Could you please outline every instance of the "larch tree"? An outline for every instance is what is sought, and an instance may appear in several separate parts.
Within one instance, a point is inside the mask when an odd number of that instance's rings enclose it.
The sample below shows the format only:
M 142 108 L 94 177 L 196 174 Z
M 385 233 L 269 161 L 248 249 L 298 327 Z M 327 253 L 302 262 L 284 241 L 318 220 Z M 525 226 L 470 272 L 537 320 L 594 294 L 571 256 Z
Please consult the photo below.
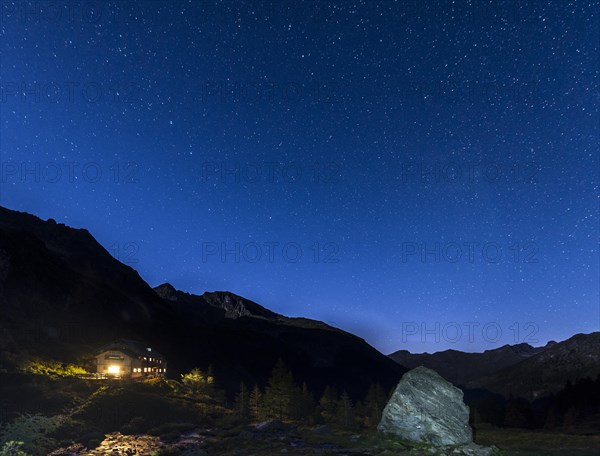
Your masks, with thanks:
M 251 392 L 249 396 L 249 409 L 250 415 L 253 419 L 258 420 L 262 420 L 264 416 L 263 395 L 258 385 L 255 385 Z
M 292 375 L 285 365 L 282 359 L 279 359 L 275 365 L 268 381 L 264 396 L 264 401 L 266 412 L 268 417 L 283 420 L 293 419 L 294 411 L 294 402 L 299 393 L 298 389 L 294 382 Z

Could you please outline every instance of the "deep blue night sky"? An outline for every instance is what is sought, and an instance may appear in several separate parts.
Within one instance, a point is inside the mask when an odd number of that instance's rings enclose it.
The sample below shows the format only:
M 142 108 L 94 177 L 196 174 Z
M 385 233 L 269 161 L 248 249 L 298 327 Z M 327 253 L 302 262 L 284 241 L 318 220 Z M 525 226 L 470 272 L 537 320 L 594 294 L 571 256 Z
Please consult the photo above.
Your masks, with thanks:
M 288 1 L 206 1 L 74 2 L 1 2 L 0 75 L 2 88 L 0 205 L 87 229 L 118 258 L 132 265 L 152 287 L 166 281 L 189 293 L 228 289 L 283 314 L 319 319 L 357 334 L 385 353 L 404 348 L 417 352 L 456 349 L 478 351 L 523 341 L 536 345 L 599 329 L 599 114 L 599 2 L 578 1 Z

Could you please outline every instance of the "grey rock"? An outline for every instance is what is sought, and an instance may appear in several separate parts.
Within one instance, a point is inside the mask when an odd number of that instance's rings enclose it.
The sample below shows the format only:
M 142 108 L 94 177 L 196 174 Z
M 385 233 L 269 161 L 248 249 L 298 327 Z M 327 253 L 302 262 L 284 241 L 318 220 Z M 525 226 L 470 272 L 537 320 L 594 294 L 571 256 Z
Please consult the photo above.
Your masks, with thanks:
M 228 318 L 235 319 L 246 316 L 252 316 L 252 314 L 244 305 L 241 299 L 232 300 L 230 295 L 224 295 L 222 304 L 225 311 L 225 317 Z
M 276 419 L 273 419 L 259 423 L 254 426 L 254 429 L 259 432 L 271 432 L 269 433 L 278 432 L 284 432 L 291 431 L 292 427 Z
M 467 444 L 472 442 L 472 430 L 468 423 L 469 419 L 469 408 L 464 404 L 462 391 L 451 384 L 434 371 L 421 366 L 406 373 L 399 382 L 390 400 L 384 409 L 378 428 L 380 432 L 395 434 L 407 440 L 418 442 L 425 442 L 438 446 Z
M 474 443 L 469 443 L 469 444 L 453 449 L 453 454 L 464 456 L 492 456 L 494 452 L 498 450 L 495 446 L 489 447 L 485 447 L 478 445 Z
M 332 430 L 330 426 L 326 425 L 320 425 L 316 427 L 311 429 L 312 431 L 313 432 L 317 434 L 331 434 L 332 432 Z
M 155 292 L 161 297 L 166 300 L 173 301 L 177 301 L 178 299 L 177 295 L 177 291 L 170 283 L 165 283 L 155 288 L 154 287 Z
M 484 447 L 479 445 L 473 444 L 472 443 L 473 450 L 473 454 L 476 456 L 491 456 L 496 453 L 496 455 L 499 451 L 499 450 L 496 446 L 492 445 L 491 447 Z

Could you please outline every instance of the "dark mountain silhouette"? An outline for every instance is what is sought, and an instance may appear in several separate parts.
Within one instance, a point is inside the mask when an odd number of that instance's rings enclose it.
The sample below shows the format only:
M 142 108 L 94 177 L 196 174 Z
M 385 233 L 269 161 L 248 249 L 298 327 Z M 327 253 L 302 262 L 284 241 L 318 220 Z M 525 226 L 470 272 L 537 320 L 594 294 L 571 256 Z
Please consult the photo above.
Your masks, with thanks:
M 542 347 L 533 347 L 527 344 L 508 345 L 481 353 L 468 353 L 452 350 L 428 354 L 414 354 L 401 350 L 389 355 L 392 359 L 409 368 L 421 365 L 434 369 L 447 379 L 466 389 L 485 390 L 502 395 L 507 398 L 511 396 L 524 398 L 530 400 L 543 397 L 562 390 L 569 381 L 573 382 L 587 377 L 594 378 L 600 373 L 600 331 L 589 334 L 578 334 L 562 342 L 550 342 Z
M 176 290 L 166 283 L 153 290 L 134 269 L 119 262 L 84 229 L 74 229 L 50 220 L 44 221 L 34 216 L 0 207 L 0 360 L 4 369 L 11 370 L 25 357 L 37 356 L 66 361 L 90 357 L 96 348 L 115 339 L 124 338 L 147 341 L 168 358 L 170 375 L 175 378 L 194 367 L 207 368 L 212 365 L 217 381 L 220 377 L 226 390 L 233 391 L 242 379 L 249 385 L 264 382 L 278 358 L 282 358 L 299 382 L 304 380 L 316 392 L 329 384 L 356 397 L 363 396 L 371 382 L 378 382 L 388 389 L 395 385 L 406 369 L 380 353 L 360 338 L 321 322 L 300 318 L 290 318 L 272 312 L 258 304 L 229 292 L 214 292 L 196 296 Z
M 577 334 L 566 340 L 552 345 L 546 349 L 527 359 L 499 370 L 489 375 L 483 376 L 468 383 L 467 387 L 482 388 L 508 396 L 522 397 L 528 399 L 540 398 L 562 390 L 568 382 L 574 382 L 581 379 L 588 378 L 595 379 L 600 373 L 600 331 L 588 334 Z
M 465 385 L 478 378 L 486 375 L 490 375 L 500 369 L 513 365 L 549 348 L 555 342 L 550 342 L 544 347 L 534 347 L 525 343 L 514 345 L 505 345 L 495 349 L 487 350 L 481 353 L 472 353 L 453 350 L 449 350 L 433 353 L 413 354 L 405 350 L 400 350 L 389 355 L 394 360 L 405 367 L 414 368 L 422 365 L 435 370 L 446 379 L 457 385 Z

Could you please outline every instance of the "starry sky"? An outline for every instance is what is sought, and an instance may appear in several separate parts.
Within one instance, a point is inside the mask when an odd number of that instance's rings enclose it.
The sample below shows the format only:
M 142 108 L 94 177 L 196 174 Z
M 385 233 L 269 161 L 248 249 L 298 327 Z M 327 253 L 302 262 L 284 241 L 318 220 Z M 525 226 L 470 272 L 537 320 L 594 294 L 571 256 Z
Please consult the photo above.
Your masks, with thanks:
M 87 229 L 117 258 L 135 268 L 152 287 L 166 282 L 191 293 L 228 289 L 282 314 L 318 319 L 355 333 L 386 354 L 401 348 L 417 352 L 453 349 L 480 351 L 511 343 L 543 344 L 582 332 L 598 331 L 599 321 L 599 11 L 599 1 L 312 1 L 82 1 L 2 1 L 0 48 L 1 117 L 0 122 L 0 205 Z

